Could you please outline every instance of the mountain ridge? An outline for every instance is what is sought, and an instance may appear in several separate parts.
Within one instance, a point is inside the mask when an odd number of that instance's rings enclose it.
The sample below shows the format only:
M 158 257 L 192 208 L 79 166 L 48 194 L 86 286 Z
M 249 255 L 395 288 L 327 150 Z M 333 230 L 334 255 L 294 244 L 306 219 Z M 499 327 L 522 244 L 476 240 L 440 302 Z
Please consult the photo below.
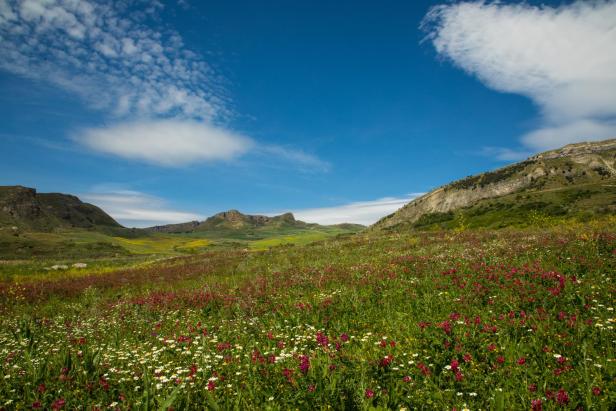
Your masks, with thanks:
M 602 141 L 570 144 L 561 148 L 536 154 L 520 162 L 508 165 L 495 170 L 477 174 L 445 184 L 413 200 L 395 212 L 381 219 L 370 228 L 375 229 L 388 229 L 401 225 L 417 225 L 422 218 L 426 221 L 426 216 L 433 215 L 435 221 L 446 219 L 455 211 L 474 206 L 483 202 L 520 193 L 537 193 L 560 190 L 573 192 L 577 188 L 592 186 L 606 190 L 606 181 L 611 182 L 616 179 L 616 138 Z M 608 188 L 608 195 L 602 194 L 601 206 L 608 207 L 616 206 L 609 201 L 612 194 Z M 571 207 L 564 200 L 559 205 L 554 198 L 550 207 Z M 532 195 L 534 201 L 545 202 L 536 195 Z
M 298 220 L 296 220 L 293 214 L 289 212 L 274 216 L 244 214 L 234 208 L 226 211 L 220 212 L 202 221 L 191 221 L 185 223 L 162 225 L 144 228 L 145 231 L 152 232 L 175 233 L 192 233 L 214 231 L 224 231 L 257 230 L 271 228 L 279 228 L 284 227 L 289 228 L 306 229 L 324 227 L 330 227 L 313 223 L 309 223 Z M 357 229 L 364 226 L 357 224 L 346 223 L 338 226 Z

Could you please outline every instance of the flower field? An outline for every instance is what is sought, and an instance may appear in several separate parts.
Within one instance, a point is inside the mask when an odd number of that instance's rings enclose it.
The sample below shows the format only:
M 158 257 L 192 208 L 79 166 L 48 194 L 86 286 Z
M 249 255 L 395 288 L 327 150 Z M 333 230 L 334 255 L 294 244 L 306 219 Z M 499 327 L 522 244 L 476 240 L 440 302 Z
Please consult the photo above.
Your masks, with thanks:
M 282 246 L 259 252 L 221 250 L 199 255 L 164 260 L 156 264 L 63 278 L 0 283 L 0 410 L 27 409 L 69 410 L 74 409 L 329 409 L 546 410 L 559 409 L 608 410 L 616 408 L 616 314 L 614 310 L 616 259 L 616 227 L 581 226 L 523 230 L 370 234 L 346 237 L 299 247 Z

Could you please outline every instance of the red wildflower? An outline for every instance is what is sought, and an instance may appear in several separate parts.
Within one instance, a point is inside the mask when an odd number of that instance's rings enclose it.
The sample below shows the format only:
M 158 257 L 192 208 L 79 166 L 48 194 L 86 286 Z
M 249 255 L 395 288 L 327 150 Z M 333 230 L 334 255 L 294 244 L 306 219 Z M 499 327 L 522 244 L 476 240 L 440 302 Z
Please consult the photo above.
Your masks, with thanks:
M 299 358 L 299 367 L 300 371 L 304 374 L 308 374 L 307 373 L 310 367 L 310 361 L 309 357 L 305 355 L 301 355 Z
M 535 384 L 530 384 L 528 387 L 529 391 L 532 392 L 536 392 L 537 390 L 537 385 Z
M 38 387 L 38 392 L 40 393 L 44 393 L 46 391 L 46 387 L 45 384 L 40 384 Z
M 55 411 L 57 411 L 63 408 L 66 403 L 67 402 L 63 399 L 62 398 L 55 400 L 52 404 L 51 408 Z
M 209 380 L 207 385 L 207 389 L 208 391 L 212 391 L 215 390 L 216 386 L 215 382 L 213 380 Z
M 468 362 L 467 363 L 472 361 L 472 357 L 471 355 L 467 353 L 468 354 L 464 354 L 463 358 L 464 362 Z
M 420 322 L 419 321 L 418 325 L 422 331 L 426 328 L 432 324 L 428 322 L 422 322 L 424 321 Z
M 520 365 L 524 365 L 526 361 L 525 357 L 521 357 L 517 360 L 517 364 Z
M 496 360 L 499 364 L 503 364 L 505 361 L 505 357 L 503 356 L 498 356 Z
M 565 405 L 569 403 L 569 397 L 567 392 L 562 388 L 557 392 L 556 396 L 556 400 L 559 405 Z
M 593 387 L 592 390 L 593 395 L 598 396 L 601 394 L 601 389 L 598 387 Z
M 218 351 L 222 351 L 227 350 L 231 348 L 231 344 L 228 342 L 225 342 L 217 344 L 217 349 Z
M 487 347 L 488 351 L 495 351 L 497 347 L 496 346 L 495 344 L 491 344 Z
M 536 399 L 531 401 L 531 410 L 534 411 L 542 411 L 542 403 L 541 399 Z
M 293 370 L 285 368 L 284 368 L 282 372 L 283 375 L 287 380 L 290 384 L 293 380 L 292 378 L 293 372 Z
M 308 387 L 308 391 L 311 392 L 315 392 L 316 390 L 316 385 L 312 384 L 311 383 Z
M 197 372 L 198 369 L 196 364 L 192 364 L 190 368 L 190 371 L 188 376 L 186 377 L 190 378 L 193 378 Z
M 431 373 L 430 369 L 424 364 L 422 363 L 417 364 L 417 366 L 421 371 L 424 376 L 429 376 Z
M 317 332 L 316 339 L 317 343 L 322 346 L 325 347 L 327 347 L 329 343 L 329 340 L 327 336 L 321 332 Z
M 254 349 L 251 355 L 251 361 L 254 363 L 258 363 L 256 362 L 263 364 L 265 361 L 265 359 L 258 349 Z
M 42 405 L 40 401 L 34 401 L 36 402 L 32 403 L 31 408 L 34 409 L 41 409 L 42 407 Z
M 366 389 L 365 392 L 365 397 L 369 399 L 369 398 L 373 398 L 374 396 L 374 391 L 370 390 L 371 389 Z
M 389 355 L 388 355 L 381 359 L 379 366 L 383 368 L 386 368 L 391 365 L 391 364 L 393 360 L 393 356 Z
M 403 382 L 407 383 L 411 381 L 413 379 L 409 376 L 404 376 L 403 378 Z
M 348 334 L 344 333 L 340 335 L 340 340 L 344 342 L 345 342 L 349 341 L 349 337 Z
M 99 385 L 101 386 L 104 391 L 108 391 L 110 387 L 108 382 L 104 377 L 100 377 L 99 381 Z
M 450 364 L 452 372 L 456 373 L 457 372 L 459 371 L 459 364 L 458 360 L 454 359 L 453 359 Z
M 443 322 L 439 324 L 438 323 L 438 327 L 442 329 L 447 335 L 450 335 L 452 331 L 452 326 L 450 322 L 450 321 L 447 320 Z

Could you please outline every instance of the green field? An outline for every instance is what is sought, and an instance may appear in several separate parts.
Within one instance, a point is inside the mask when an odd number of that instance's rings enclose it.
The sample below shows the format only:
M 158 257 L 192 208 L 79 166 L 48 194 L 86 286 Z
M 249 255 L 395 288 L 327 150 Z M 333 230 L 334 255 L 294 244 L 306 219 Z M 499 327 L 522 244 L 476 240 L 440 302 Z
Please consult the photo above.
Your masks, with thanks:
M 48 233 L 42 232 L 19 232 L 17 236 L 5 230 L 0 230 L 0 280 L 25 281 L 43 278 L 66 278 L 106 272 L 121 267 L 134 267 L 152 261 L 186 255 L 198 254 L 216 250 L 236 249 L 241 250 L 266 250 L 272 247 L 308 244 L 335 236 L 352 234 L 356 228 L 322 227 L 315 229 L 302 229 L 286 227 L 261 231 L 258 237 L 250 240 L 251 234 L 239 233 L 225 237 L 208 233 L 166 234 L 153 234 L 149 233 L 124 237 L 84 229 L 62 230 Z M 71 268 L 74 263 L 87 263 L 87 268 Z M 55 265 L 67 265 L 68 269 L 49 269 Z

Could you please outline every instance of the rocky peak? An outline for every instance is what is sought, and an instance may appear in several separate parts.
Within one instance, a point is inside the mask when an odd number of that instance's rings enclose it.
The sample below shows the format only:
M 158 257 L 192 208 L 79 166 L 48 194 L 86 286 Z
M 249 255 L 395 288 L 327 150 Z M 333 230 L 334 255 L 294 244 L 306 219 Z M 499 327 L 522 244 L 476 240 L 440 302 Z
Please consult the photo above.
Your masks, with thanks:
M 293 214 L 289 212 L 288 212 L 278 216 L 276 217 L 286 222 L 290 222 L 291 223 L 296 221 L 296 220 Z
M 232 209 L 227 211 L 221 212 L 215 215 L 214 217 L 229 221 L 234 221 L 243 220 L 246 216 L 237 210 L 236 209 Z

